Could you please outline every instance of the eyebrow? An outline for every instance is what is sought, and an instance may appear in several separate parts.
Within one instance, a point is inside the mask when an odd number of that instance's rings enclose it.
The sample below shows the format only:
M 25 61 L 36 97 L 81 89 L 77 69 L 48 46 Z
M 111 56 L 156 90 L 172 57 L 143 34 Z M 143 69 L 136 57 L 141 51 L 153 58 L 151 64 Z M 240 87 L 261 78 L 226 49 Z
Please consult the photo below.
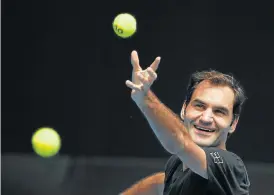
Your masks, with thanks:
M 229 109 L 223 106 L 213 106 L 216 108 L 226 113 L 227 115 L 229 113 Z M 194 103 L 198 103 L 204 105 L 206 105 L 206 103 L 199 99 L 197 99 L 193 100 Z

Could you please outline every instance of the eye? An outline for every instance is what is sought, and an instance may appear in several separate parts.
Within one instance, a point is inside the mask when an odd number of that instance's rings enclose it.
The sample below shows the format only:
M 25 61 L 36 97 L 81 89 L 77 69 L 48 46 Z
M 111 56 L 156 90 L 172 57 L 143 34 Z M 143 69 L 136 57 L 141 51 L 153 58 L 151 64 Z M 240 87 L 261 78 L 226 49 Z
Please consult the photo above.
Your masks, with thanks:
M 225 115 L 226 113 L 222 110 L 215 110 L 215 113 L 221 115 Z
M 204 108 L 204 105 L 202 104 L 196 104 L 195 107 L 198 108 Z

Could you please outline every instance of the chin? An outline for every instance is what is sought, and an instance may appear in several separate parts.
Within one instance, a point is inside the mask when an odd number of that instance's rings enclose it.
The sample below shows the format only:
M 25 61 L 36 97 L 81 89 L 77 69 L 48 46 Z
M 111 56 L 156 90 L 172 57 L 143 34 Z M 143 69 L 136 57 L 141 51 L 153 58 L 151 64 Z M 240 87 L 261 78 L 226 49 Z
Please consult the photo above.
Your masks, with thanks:
M 209 141 L 205 140 L 204 141 L 200 140 L 193 140 L 196 144 L 202 147 L 207 147 L 214 146 L 214 142 Z
M 214 134 L 210 136 L 202 136 L 198 135 L 193 132 L 190 132 L 191 137 L 194 142 L 198 145 L 202 147 L 208 147 L 217 145 L 216 142 L 215 136 L 216 137 Z
M 203 147 L 213 147 L 217 144 L 211 143 L 198 141 L 194 141 L 198 146 Z

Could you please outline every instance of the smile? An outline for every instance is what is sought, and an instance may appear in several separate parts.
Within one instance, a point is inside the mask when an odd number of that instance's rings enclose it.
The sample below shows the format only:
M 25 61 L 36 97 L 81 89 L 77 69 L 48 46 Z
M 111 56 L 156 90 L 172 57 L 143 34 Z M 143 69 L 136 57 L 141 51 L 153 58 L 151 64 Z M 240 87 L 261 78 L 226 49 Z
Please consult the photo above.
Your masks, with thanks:
M 195 128 L 201 131 L 208 132 L 215 132 L 215 130 L 210 129 L 202 127 L 195 125 L 194 126 Z

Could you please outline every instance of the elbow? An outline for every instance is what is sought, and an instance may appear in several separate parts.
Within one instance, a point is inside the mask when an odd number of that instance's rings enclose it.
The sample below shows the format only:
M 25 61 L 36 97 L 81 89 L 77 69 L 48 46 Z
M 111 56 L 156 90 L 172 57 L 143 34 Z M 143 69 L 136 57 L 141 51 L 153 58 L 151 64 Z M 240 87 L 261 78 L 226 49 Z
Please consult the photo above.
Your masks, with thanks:
M 170 142 L 163 144 L 163 145 L 167 152 L 169 152 L 171 154 L 175 154 L 182 153 L 180 152 L 187 150 L 185 149 L 189 147 L 189 143 L 188 142 L 184 142 L 170 141 Z
M 170 142 L 171 143 L 162 143 L 162 145 L 167 152 L 171 154 L 174 154 L 174 144 Z
M 163 147 L 164 147 L 166 151 L 172 154 L 177 154 L 178 152 L 181 153 L 182 151 L 189 150 L 190 147 L 193 142 L 188 133 L 182 133 L 178 134 L 170 136 L 165 136 L 165 139 L 160 139 Z
M 191 139 L 187 136 L 188 137 L 184 137 L 183 141 L 180 141 L 175 144 L 174 145 L 172 149 L 172 154 L 179 154 L 186 153 L 190 152 L 193 145 L 193 143 L 192 139 Z
M 176 154 L 176 152 L 178 149 L 178 145 L 174 140 L 170 140 L 168 141 L 162 142 L 163 149 L 164 148 L 168 153 L 172 154 Z

